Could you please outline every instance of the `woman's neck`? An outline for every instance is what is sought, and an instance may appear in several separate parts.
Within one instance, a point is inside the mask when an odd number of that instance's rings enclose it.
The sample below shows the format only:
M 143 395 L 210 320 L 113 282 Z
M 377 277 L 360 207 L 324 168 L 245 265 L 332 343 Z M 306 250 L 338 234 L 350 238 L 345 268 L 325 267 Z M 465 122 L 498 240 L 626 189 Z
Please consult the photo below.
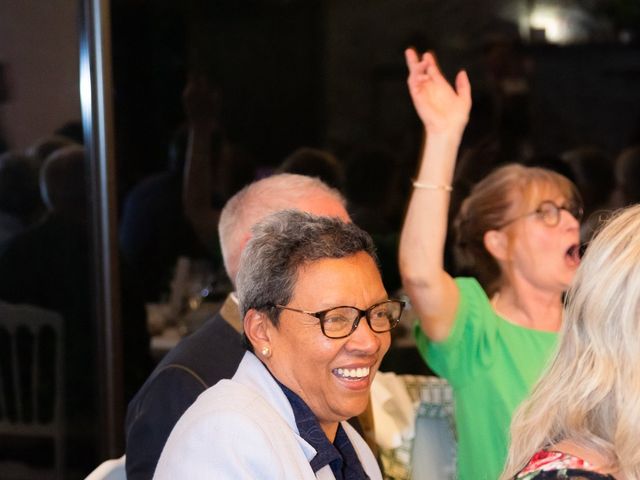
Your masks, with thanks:
M 610 461 L 603 455 L 592 449 L 583 447 L 569 440 L 564 440 L 547 449 L 557 451 L 577 457 L 589 463 L 595 472 L 612 476 L 618 480 L 623 480 L 626 478 L 615 469 L 610 467 Z
M 558 292 L 548 292 L 525 286 L 520 287 L 513 284 L 505 284 L 493 295 L 491 302 L 496 313 L 511 323 L 531 329 L 554 332 L 559 330 L 562 320 L 562 294 Z
M 320 422 L 320 426 L 323 431 L 331 443 L 333 443 L 335 439 L 336 436 L 339 423 L 337 422 L 332 422 L 328 423 Z

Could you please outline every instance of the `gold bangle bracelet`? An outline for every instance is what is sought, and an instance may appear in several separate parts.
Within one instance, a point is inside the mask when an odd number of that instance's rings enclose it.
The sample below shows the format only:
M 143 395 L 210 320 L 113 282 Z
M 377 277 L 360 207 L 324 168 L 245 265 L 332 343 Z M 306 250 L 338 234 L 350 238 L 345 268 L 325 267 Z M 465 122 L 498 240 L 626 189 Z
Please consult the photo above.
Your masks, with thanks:
M 441 190 L 451 192 L 453 189 L 451 185 L 441 184 L 421 183 L 423 182 L 413 181 L 412 184 L 414 188 L 430 190 Z

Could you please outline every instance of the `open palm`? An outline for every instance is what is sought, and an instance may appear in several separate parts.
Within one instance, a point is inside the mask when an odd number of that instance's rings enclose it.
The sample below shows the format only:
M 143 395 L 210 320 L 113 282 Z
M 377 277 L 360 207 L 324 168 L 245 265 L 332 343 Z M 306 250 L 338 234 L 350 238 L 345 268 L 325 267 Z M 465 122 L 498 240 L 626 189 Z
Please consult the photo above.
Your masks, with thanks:
M 406 49 L 405 55 L 409 73 L 407 81 L 412 100 L 418 114 L 429 133 L 449 132 L 452 128 L 463 129 L 467 123 L 471 104 L 471 88 L 466 72 L 460 70 L 455 79 L 455 90 L 444 77 L 440 71 L 434 55 L 429 52 L 423 54 L 421 59 L 414 49 Z

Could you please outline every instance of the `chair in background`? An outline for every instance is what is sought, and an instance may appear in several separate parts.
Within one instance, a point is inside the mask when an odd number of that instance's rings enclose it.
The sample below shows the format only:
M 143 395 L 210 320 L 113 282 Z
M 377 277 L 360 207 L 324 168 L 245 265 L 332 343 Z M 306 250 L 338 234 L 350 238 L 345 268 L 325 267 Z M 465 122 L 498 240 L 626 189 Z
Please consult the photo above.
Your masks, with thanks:
M 8 455 L 0 459 L 0 467 L 3 479 L 39 478 L 53 478 L 62 480 L 64 476 L 64 431 L 63 408 L 64 389 L 63 366 L 63 318 L 55 312 L 28 305 L 13 305 L 0 301 L 0 439 L 12 448 Z M 31 462 L 33 454 L 26 458 L 22 455 L 12 458 L 23 447 L 41 454 L 43 441 L 53 445 L 53 455 L 43 465 Z
M 126 480 L 125 455 L 124 455 L 116 459 L 110 459 L 103 462 L 84 479 L 86 480 Z

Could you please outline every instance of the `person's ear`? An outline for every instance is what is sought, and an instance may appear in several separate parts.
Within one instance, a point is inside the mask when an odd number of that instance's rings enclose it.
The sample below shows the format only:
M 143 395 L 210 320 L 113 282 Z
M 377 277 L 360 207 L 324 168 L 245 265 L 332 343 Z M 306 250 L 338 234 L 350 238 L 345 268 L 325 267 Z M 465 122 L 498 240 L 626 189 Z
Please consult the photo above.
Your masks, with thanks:
M 486 249 L 496 260 L 502 261 L 506 260 L 508 252 L 508 238 L 505 232 L 498 230 L 488 230 L 483 237 L 483 242 Z
M 272 330 L 274 326 L 268 317 L 266 313 L 251 308 L 246 314 L 244 318 L 244 332 L 248 339 L 252 344 L 257 355 L 261 354 L 267 358 L 271 355 Z

